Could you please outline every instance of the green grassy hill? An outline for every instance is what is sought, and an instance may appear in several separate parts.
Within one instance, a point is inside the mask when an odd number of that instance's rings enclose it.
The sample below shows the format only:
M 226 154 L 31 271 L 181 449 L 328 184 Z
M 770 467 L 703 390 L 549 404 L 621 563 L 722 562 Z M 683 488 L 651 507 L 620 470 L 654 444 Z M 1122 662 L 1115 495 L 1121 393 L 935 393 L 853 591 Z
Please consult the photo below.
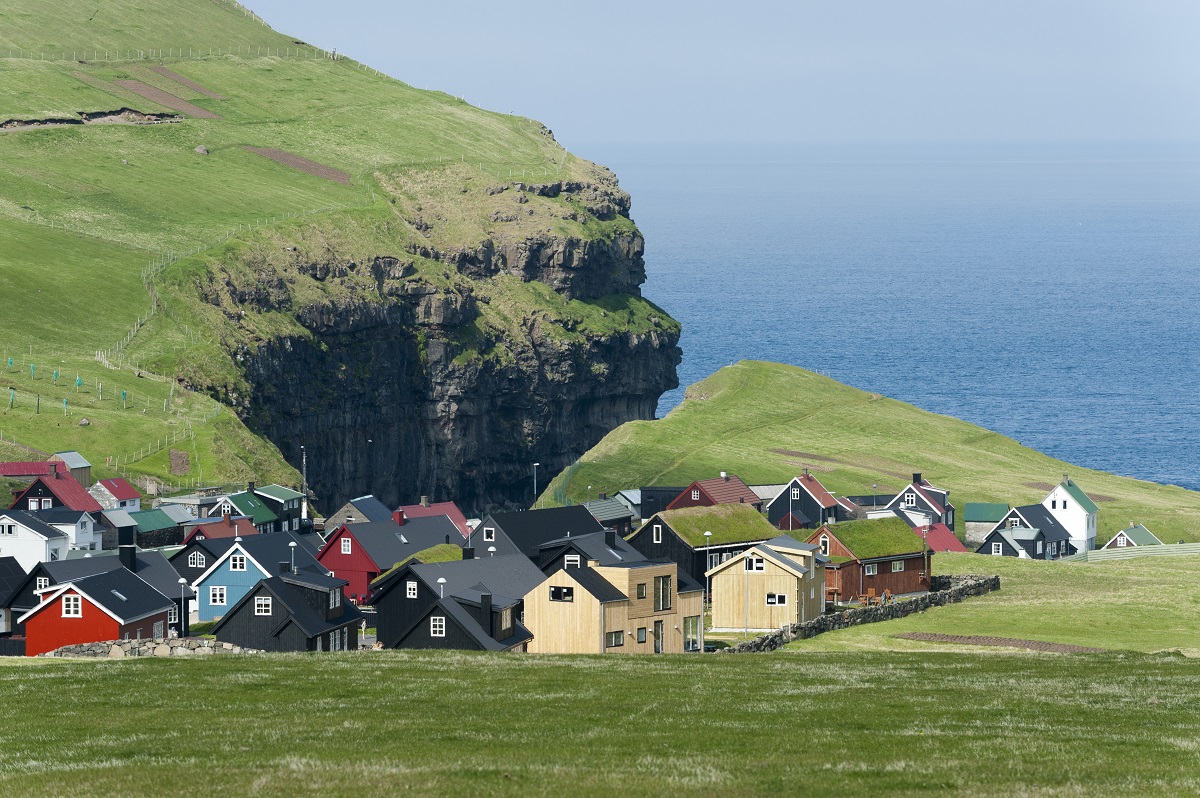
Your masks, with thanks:
M 0 291 L 8 301 L 0 319 L 2 435 L 36 449 L 78 448 L 96 464 L 100 477 L 120 469 L 177 481 L 299 480 L 274 446 L 252 434 L 221 403 L 243 405 L 247 388 L 235 358 L 278 335 L 307 335 L 294 313 L 302 305 L 332 305 L 352 292 L 384 288 L 381 279 L 365 270 L 325 281 L 297 275 L 296 262 L 369 264 L 381 254 L 411 251 L 407 279 L 480 300 L 481 318 L 457 336 L 464 359 L 512 357 L 498 340 L 522 327 L 532 309 L 565 331 L 661 327 L 661 310 L 634 297 L 569 302 L 545 286 L 501 277 L 482 287 L 424 255 L 476 245 L 501 227 L 510 237 L 539 233 L 603 239 L 634 228 L 622 215 L 602 221 L 570 198 L 487 191 L 499 182 L 592 179 L 606 172 L 563 151 L 540 123 L 484 111 L 440 92 L 423 91 L 275 32 L 236 3 L 219 0 L 15 0 L 0 7 L 0 124 L 0 206 Z M 64 124 L 85 115 L 124 110 L 168 116 L 171 121 L 139 125 L 131 115 L 91 124 Z M 189 440 L 190 470 L 172 475 L 161 440 Z M 285 163 L 248 149 L 282 150 Z
M 918 471 L 938 487 L 947 488 L 960 513 L 965 502 L 1004 502 L 1016 505 L 1039 502 L 1065 472 L 1099 503 L 1097 540 L 1102 544 L 1132 519 L 1147 526 L 1164 541 L 1200 541 L 1200 493 L 1078 467 L 1047 456 L 1002 435 L 875 394 L 863 392 L 799 368 L 777 364 L 744 361 L 721 370 L 689 388 L 684 402 L 659 421 L 627 423 L 613 432 L 547 487 L 546 501 L 586 501 L 589 484 L 593 493 L 647 485 L 683 485 L 727 471 L 752 484 L 783 483 L 807 466 L 828 489 L 840 495 L 869 495 L 875 483 L 880 493 L 896 492 Z

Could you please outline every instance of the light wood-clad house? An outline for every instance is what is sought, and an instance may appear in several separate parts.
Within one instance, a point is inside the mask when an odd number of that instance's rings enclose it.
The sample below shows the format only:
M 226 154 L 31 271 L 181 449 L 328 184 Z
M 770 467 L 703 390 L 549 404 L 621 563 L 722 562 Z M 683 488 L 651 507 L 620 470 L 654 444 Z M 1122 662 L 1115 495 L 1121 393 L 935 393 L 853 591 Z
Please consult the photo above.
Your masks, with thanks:
M 712 593 L 712 628 L 717 630 L 740 629 L 759 631 L 775 630 L 787 624 L 807 622 L 823 613 L 825 601 L 825 564 L 828 559 L 821 554 L 817 545 L 800 542 L 782 535 L 769 541 L 751 547 L 736 557 L 719 564 L 706 573 Z
M 530 653 L 680 653 L 699 649 L 703 608 L 703 588 L 681 572 L 676 563 L 641 561 L 602 567 L 594 560 L 578 567 L 558 567 L 524 597 L 524 621 L 535 637 L 527 645 Z

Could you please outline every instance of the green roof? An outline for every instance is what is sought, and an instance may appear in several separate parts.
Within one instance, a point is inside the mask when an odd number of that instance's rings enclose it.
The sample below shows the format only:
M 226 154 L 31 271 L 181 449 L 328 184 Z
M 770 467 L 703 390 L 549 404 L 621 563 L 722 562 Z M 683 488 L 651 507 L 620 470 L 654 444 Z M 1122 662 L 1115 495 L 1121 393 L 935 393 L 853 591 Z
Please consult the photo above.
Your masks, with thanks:
M 177 527 L 181 525 L 160 509 L 149 509 L 151 510 L 138 511 L 129 513 L 130 517 L 135 521 L 139 532 L 148 532 Z
M 704 531 L 712 531 L 711 545 L 757 542 L 771 539 L 779 535 L 779 530 L 775 529 L 755 507 L 745 504 L 723 504 L 714 506 L 686 508 L 659 512 L 655 517 L 660 519 L 694 548 L 704 547 L 710 542 L 704 535 Z
M 849 521 L 828 525 L 830 532 L 849 550 L 860 560 L 865 560 L 902 554 L 917 553 L 923 551 L 923 543 L 906 523 L 897 517 L 883 519 Z
M 1001 521 L 1011 508 L 1008 504 L 994 503 L 969 502 L 964 505 L 963 516 L 964 522 L 969 523 L 978 522 L 997 523 Z
M 1062 485 L 1078 504 L 1084 508 L 1087 513 L 1094 513 L 1098 511 L 1098 506 L 1072 481 L 1068 478 Z
M 299 492 L 277 484 L 272 484 L 266 486 L 258 487 L 255 492 L 264 495 L 281 502 L 303 498 L 303 494 Z
M 278 520 L 278 516 L 260 499 L 252 493 L 243 492 L 228 496 L 229 501 L 236 507 L 240 514 L 249 517 L 255 525 L 265 524 Z
M 463 549 L 453 543 L 447 544 L 443 543 L 417 552 L 398 563 L 390 569 L 377 577 L 371 584 L 375 584 L 391 573 L 415 560 L 423 564 L 449 562 L 462 560 Z

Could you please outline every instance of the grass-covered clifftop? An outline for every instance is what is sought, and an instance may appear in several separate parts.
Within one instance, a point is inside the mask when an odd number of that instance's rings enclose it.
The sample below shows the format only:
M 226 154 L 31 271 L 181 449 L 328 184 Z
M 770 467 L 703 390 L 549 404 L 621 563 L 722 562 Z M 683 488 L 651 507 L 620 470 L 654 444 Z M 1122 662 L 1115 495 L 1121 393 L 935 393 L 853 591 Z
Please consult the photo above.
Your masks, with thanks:
M 303 341 L 315 352 L 363 342 L 328 338 L 384 321 L 392 338 L 408 338 L 419 360 L 443 360 L 469 373 L 510 369 L 540 347 L 569 351 L 581 362 L 607 346 L 615 354 L 627 336 L 673 351 L 679 325 L 639 295 L 642 241 L 629 215 L 629 200 L 606 169 L 571 155 L 537 121 L 485 111 L 439 91 L 424 91 L 276 32 L 236 3 L 219 0 L 115 0 L 99 4 L 73 0 L 14 0 L 0 8 L 0 234 L 0 286 L 22 312 L 0 314 L 0 343 L 16 362 L 5 376 L 18 393 L 14 412 L 0 421 L 0 431 L 36 448 L 78 448 L 96 463 L 150 449 L 152 442 L 185 429 L 198 440 L 191 470 L 175 479 L 243 479 L 258 467 L 260 478 L 297 481 L 281 454 L 298 461 L 298 443 L 282 452 L 263 436 L 264 386 L 247 373 L 261 359 L 260 378 L 278 387 L 279 355 Z M 384 359 L 370 367 L 400 374 L 418 394 L 462 378 Z M 39 382 L 52 361 L 84 383 L 76 402 Z M 380 471 L 378 463 L 338 464 L 318 459 L 316 481 Z M 307 362 L 308 379 L 337 383 L 335 350 L 328 363 Z M 539 420 L 524 423 L 532 458 L 554 461 L 568 454 L 536 450 Z M 26 412 L 39 390 L 60 410 L 54 420 Z M 308 441 L 329 450 L 354 448 L 327 429 Z M 113 410 L 120 390 L 136 391 L 138 416 Z M 163 464 L 134 457 L 132 470 L 166 477 Z M 187 387 L 134 376 L 134 365 Z M 231 427 L 225 432 L 204 420 L 215 413 Z M 234 408 L 223 415 L 209 395 Z M 239 418 L 251 421 L 258 435 L 247 434 Z M 592 377 L 603 388 L 605 362 Z M 24 384 L 31 361 L 39 373 Z M 76 426 L 85 411 L 92 426 Z
M 880 493 L 896 492 L 918 471 L 934 484 L 950 490 L 952 502 L 959 508 L 958 527 L 962 528 L 962 506 L 967 502 L 1005 502 L 1016 505 L 1039 502 L 1065 472 L 1099 503 L 1097 541 L 1101 545 L 1131 520 L 1144 524 L 1165 542 L 1200 541 L 1200 493 L 1083 468 L 1049 457 L 1000 434 L 876 394 L 864 392 L 799 368 L 773 363 L 743 361 L 719 371 L 687 389 L 685 401 L 659 421 L 625 423 L 547 486 L 546 499 L 585 501 L 589 484 L 594 493 L 644 485 L 681 485 L 728 470 L 751 484 L 784 483 L 807 466 L 828 489 L 839 495 L 867 495 L 876 483 Z

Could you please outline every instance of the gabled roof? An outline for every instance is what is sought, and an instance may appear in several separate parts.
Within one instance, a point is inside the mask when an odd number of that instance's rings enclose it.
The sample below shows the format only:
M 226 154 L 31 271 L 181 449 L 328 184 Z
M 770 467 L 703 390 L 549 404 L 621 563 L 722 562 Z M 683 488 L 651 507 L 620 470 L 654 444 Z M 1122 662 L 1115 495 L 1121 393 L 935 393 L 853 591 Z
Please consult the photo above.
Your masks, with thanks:
M 316 552 L 297 535 L 290 532 L 268 533 L 241 539 L 227 539 L 192 541 L 213 553 L 215 560 L 203 573 L 192 582 L 192 586 L 199 586 L 236 551 L 240 551 L 266 576 L 279 575 L 281 562 L 291 565 L 294 551 L 294 561 L 296 569 L 325 573 L 329 571 L 316 560 Z M 293 542 L 297 543 L 296 547 L 289 546 Z
M 944 513 L 945 509 L 936 494 L 926 489 L 931 487 L 926 480 L 921 480 L 921 483 L 912 483 L 901 490 L 896 495 L 888 504 L 889 508 L 898 503 L 902 503 L 904 495 L 910 492 L 914 493 L 919 499 L 923 503 L 936 514 L 940 515 Z
M 1010 509 L 1009 504 L 995 503 L 969 502 L 964 505 L 963 514 L 963 520 L 968 523 L 997 523 L 1005 517 Z
M 485 651 L 504 651 L 529 640 L 533 639 L 533 634 L 514 618 L 513 624 L 514 634 L 505 640 L 497 641 L 484 629 L 470 612 L 454 597 L 447 596 L 434 604 L 435 609 L 421 618 L 418 624 L 439 608 L 449 617 Z M 403 633 L 408 634 L 416 624 Z
M 437 502 L 426 505 L 417 504 L 413 505 L 403 505 L 397 509 L 403 511 L 406 519 L 412 519 L 443 515 L 448 517 L 465 539 L 471 532 L 464 514 L 453 501 L 447 502 Z
M 22 623 L 67 592 L 77 592 L 118 622 L 124 624 L 145 617 L 168 611 L 173 603 L 171 599 L 125 568 L 119 568 L 85 577 L 74 581 L 51 586 L 41 593 L 43 601 L 20 617 L 17 622 Z
M 1057 520 L 1051 512 L 1041 504 L 1014 507 L 1006 517 L 1007 518 L 1014 514 L 1020 517 L 1025 526 L 1041 530 L 1048 541 L 1056 541 L 1070 538 L 1069 532 Z
M 1024 546 L 1011 534 L 1012 530 L 1002 527 L 992 530 L 984 540 L 976 551 L 982 554 L 990 554 L 990 548 L 990 539 L 994 536 L 999 536 L 1012 548 L 1019 554 L 1025 551 Z
M 39 476 L 25 490 L 18 494 L 12 506 L 16 508 L 24 501 L 26 494 L 39 484 L 43 485 L 61 503 L 71 508 L 86 512 L 100 512 L 103 508 L 71 474 L 68 470 L 59 468 L 44 476 Z
M 698 489 L 716 504 L 748 504 L 752 505 L 761 503 L 761 499 L 737 476 L 728 474 L 724 477 L 695 481 L 684 489 L 679 496 L 686 496 L 692 489 Z
M 422 580 L 434 592 L 439 591 L 438 578 L 445 578 L 444 592 L 447 597 L 471 590 L 509 596 L 523 596 L 543 581 L 546 577 L 528 557 L 518 554 L 451 562 L 414 564 L 408 570 Z
M 808 567 L 789 556 L 786 550 L 781 551 L 767 543 L 758 543 L 740 554 L 725 561 L 711 568 L 706 572 L 706 576 L 711 576 L 726 569 L 742 563 L 748 555 L 754 554 L 774 563 L 796 577 L 801 577 L 809 571 Z M 811 544 L 802 544 L 786 536 L 781 536 L 775 539 L 788 549 L 796 549 L 813 551 L 819 548 Z
M 189 512 L 185 506 L 176 504 L 163 504 L 158 508 L 170 518 L 178 524 L 185 524 L 196 520 L 196 518 Z
M 102 516 L 106 522 L 116 529 L 126 527 L 135 527 L 137 524 L 127 510 L 118 509 L 112 510 L 102 510 Z
M 1125 535 L 1128 540 L 1135 546 L 1162 545 L 1162 542 L 1145 527 L 1140 525 L 1133 526 L 1119 530 L 1102 548 L 1106 548 L 1110 545 L 1121 535 Z
M 276 484 L 267 485 L 255 488 L 254 493 L 280 502 L 284 502 L 292 500 L 298 500 L 303 498 L 303 494 L 287 487 Z
M 817 478 L 811 474 L 803 474 L 794 479 L 794 482 L 807 492 L 818 502 L 821 507 L 827 509 L 835 507 L 837 503 L 836 499 L 828 492 Z
M 446 542 L 448 537 L 451 544 L 461 545 L 463 541 L 458 529 L 447 516 L 439 515 L 422 518 L 408 519 L 402 526 L 390 521 L 358 523 L 345 526 L 347 534 L 351 535 L 366 552 L 382 572 L 390 569 L 395 565 L 416 553 Z M 329 537 L 330 543 L 339 535 L 336 531 Z
M 557 574 L 565 573 L 575 580 L 582 588 L 601 603 L 611 603 L 629 600 L 627 595 L 594 570 L 590 568 L 584 567 L 566 569 L 561 564 L 547 573 L 545 583 L 553 582 Z
M 261 534 L 249 518 L 239 516 L 231 517 L 228 523 L 222 517 L 210 518 L 203 522 L 188 525 L 184 540 L 185 544 L 199 534 L 209 539 L 222 538 L 230 538 L 238 536 L 246 537 Z
M 162 509 L 149 509 L 129 513 L 130 518 L 135 522 L 140 532 L 149 532 L 169 529 L 180 526 L 180 522 L 175 520 Z
M 357 512 L 355 524 L 367 521 L 386 521 L 391 519 L 392 511 L 372 494 L 353 499 L 349 502 Z
M 598 561 L 600 565 L 606 566 L 629 562 L 645 561 L 645 556 L 626 541 L 619 536 L 615 536 L 614 545 L 611 549 L 606 542 L 607 533 L 598 532 L 584 535 L 575 535 L 545 542 L 538 547 L 538 558 L 550 552 L 554 552 L 553 556 L 557 558 L 559 552 L 573 547 L 581 553 L 584 559 Z
M 90 519 L 90 514 L 78 510 L 74 510 L 64 506 L 34 511 L 28 511 L 30 515 L 35 516 L 49 524 L 66 525 L 77 525 L 82 517 L 86 516 Z
M 588 501 L 583 504 L 598 522 L 627 520 L 632 518 L 632 513 L 626 505 L 614 498 L 605 498 Z
M 184 593 L 187 598 L 194 598 L 194 593 L 189 586 L 178 584 L 180 575 L 170 563 L 163 553 L 158 551 L 139 550 L 134 554 L 135 574 L 157 590 L 174 599 Z M 88 552 L 92 556 L 42 563 L 45 570 L 55 584 L 74 581 L 96 574 L 109 572 L 123 567 L 116 550 Z
M 809 540 L 819 540 L 820 535 L 827 533 L 838 540 L 860 561 L 910 554 L 920 553 L 924 550 L 921 540 L 914 536 L 908 525 L 898 517 L 891 518 L 849 521 L 823 526 L 811 535 Z
M 238 511 L 241 515 L 250 517 L 255 525 L 267 524 L 278 520 L 278 516 L 257 496 L 247 491 L 225 497 Z
M 102 479 L 98 481 L 116 500 L 137 500 L 141 498 L 140 494 L 125 478 L 115 478 L 111 479 Z
M 617 492 L 617 495 L 622 497 L 633 505 L 640 505 L 641 501 L 641 489 L 625 489 Z
M 765 485 L 749 485 L 748 487 L 762 500 L 769 503 L 781 495 L 788 486 L 788 484 L 769 484 Z
M 90 468 L 91 464 L 77 451 L 71 450 L 67 451 L 57 452 L 52 455 L 52 459 L 57 459 L 64 463 L 69 469 L 86 468 Z
M 1061 485 L 1084 510 L 1088 513 L 1093 513 L 1098 512 L 1098 507 L 1071 479 L 1065 478 Z
M 51 465 L 48 461 L 27 461 L 25 462 L 10 462 L 0 463 L 0 477 L 30 477 L 43 476 L 50 473 Z
M 16 558 L 9 556 L 0 557 L 0 607 L 9 607 L 11 599 L 24 583 L 27 575 Z
M 219 632 L 226 623 L 237 614 L 241 607 L 253 601 L 260 588 L 267 589 L 290 617 L 279 623 L 275 630 L 276 634 L 284 628 L 288 622 L 295 623 L 308 639 L 342 627 L 361 622 L 363 616 L 358 607 L 349 602 L 343 602 L 343 614 L 335 619 L 326 619 L 325 614 L 316 610 L 306 599 L 305 590 L 316 590 L 326 593 L 330 590 L 344 587 L 349 582 L 324 575 L 300 573 L 280 575 L 261 580 L 256 586 L 245 593 L 213 628 L 213 634 L 219 636 Z
M 920 538 L 922 537 L 932 551 L 958 552 L 964 553 L 969 551 L 949 527 L 942 523 L 938 523 L 927 526 L 917 526 L 911 530 Z
M 763 541 L 776 537 L 779 532 L 752 506 L 745 504 L 719 504 L 721 505 L 693 507 L 661 511 L 640 527 L 639 533 L 659 519 L 696 550 L 709 545 L 719 545 Z M 705 530 L 713 533 L 710 542 L 704 535 Z
M 502 530 L 519 550 L 531 555 L 541 543 L 569 535 L 574 536 L 603 531 L 603 527 L 582 504 L 573 506 L 510 512 L 494 513 L 487 517 L 495 526 Z M 489 525 L 486 518 L 482 526 Z
M 13 521 L 27 528 L 46 539 L 58 539 L 68 537 L 65 533 L 38 517 L 28 512 L 19 510 L 0 511 L 0 518 L 7 517 Z
M 765 542 L 766 545 L 778 550 L 818 551 L 820 547 L 817 545 L 798 540 L 786 534 L 781 534 Z

